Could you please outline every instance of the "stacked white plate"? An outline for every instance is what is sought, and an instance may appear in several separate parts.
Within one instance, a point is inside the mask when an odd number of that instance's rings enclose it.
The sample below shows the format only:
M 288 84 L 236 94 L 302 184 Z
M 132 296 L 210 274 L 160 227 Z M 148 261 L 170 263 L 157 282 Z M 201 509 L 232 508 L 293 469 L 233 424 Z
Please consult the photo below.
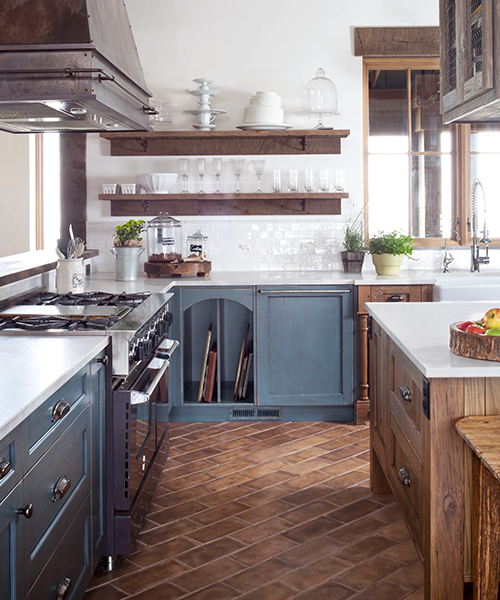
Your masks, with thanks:
M 274 92 L 270 92 L 258 91 L 250 100 L 249 105 L 244 111 L 244 124 L 237 127 L 244 130 L 263 130 L 286 129 L 292 126 L 283 123 L 284 113 L 282 106 L 281 98 Z

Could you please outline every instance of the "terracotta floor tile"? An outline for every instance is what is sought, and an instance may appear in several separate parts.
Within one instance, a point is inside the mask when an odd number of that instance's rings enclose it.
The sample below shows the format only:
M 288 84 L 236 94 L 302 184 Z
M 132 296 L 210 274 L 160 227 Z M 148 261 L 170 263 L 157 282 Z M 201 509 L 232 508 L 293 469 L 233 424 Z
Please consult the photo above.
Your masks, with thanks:
M 176 537 L 181 536 L 191 531 L 200 527 L 200 525 L 188 518 L 184 518 L 177 521 L 156 527 L 140 533 L 138 539 L 148 546 L 150 546 L 164 542 Z
M 383 556 L 378 555 L 368 560 L 347 570 L 335 577 L 335 581 L 355 590 L 360 591 L 365 589 L 377 582 L 387 577 L 401 568 L 401 564 L 395 561 Z
M 127 597 L 127 595 L 110 584 L 107 584 L 101 587 L 86 591 L 83 597 L 83 600 L 120 600 Z
M 312 435 L 305 438 L 297 439 L 283 445 L 283 448 L 289 451 L 290 453 L 302 450 L 303 449 L 312 447 L 316 446 L 321 449 L 327 440 L 324 436 L 316 435 Z
M 404 567 L 392 575 L 389 579 L 392 581 L 411 588 L 416 589 L 422 588 L 424 584 L 424 570 L 422 562 L 418 559 L 417 560 Z
M 246 459 L 242 458 L 242 459 L 232 461 L 217 465 L 213 465 L 207 468 L 206 467 L 206 472 L 212 477 L 222 477 L 254 466 L 252 462 Z
M 308 521 L 331 512 L 333 505 L 329 502 L 322 500 L 314 501 L 289 511 L 281 515 L 281 518 L 292 524 L 297 525 Z
M 255 478 L 270 474 L 276 471 L 282 470 L 288 473 L 288 463 L 282 460 L 275 460 L 262 464 L 253 466 L 244 470 L 244 474 L 251 478 Z
M 229 451 L 223 451 L 217 454 L 210 459 L 212 463 L 220 464 L 224 464 L 224 463 L 239 459 L 244 458 L 255 464 L 253 460 L 253 456 L 248 456 L 248 450 L 244 447 L 240 447 L 242 448 L 233 449 Z
M 350 445 L 346 445 L 334 450 L 326 451 L 326 449 L 322 449 L 327 453 L 323 455 L 323 458 L 332 462 L 336 462 L 348 458 L 355 456 L 359 459 L 361 454 L 363 454 L 365 450 L 359 448 L 354 444 Z
M 334 476 L 338 476 L 351 471 L 362 468 L 367 463 L 357 458 L 350 458 L 334 463 L 329 463 L 329 465 L 323 469 L 328 473 Z
M 239 594 L 236 590 L 225 584 L 218 582 L 204 589 L 185 596 L 185 600 L 230 600 L 239 596 Z M 153 600 L 152 597 L 143 600 Z M 154 600 L 156 600 L 157 600 L 155 596 Z
M 413 562 L 418 558 L 418 554 L 414 543 L 412 539 L 407 539 L 407 540 L 394 546 L 394 547 L 383 552 L 385 556 L 392 558 L 402 563 L 408 564 Z
M 177 460 L 182 463 L 188 463 L 197 461 L 201 459 L 207 459 L 213 456 L 217 451 L 213 446 L 209 448 L 203 448 L 190 452 L 184 454 L 176 457 Z
M 310 472 L 304 475 L 295 476 L 283 482 L 283 485 L 291 490 L 303 490 L 303 489 L 314 485 L 318 483 L 326 481 L 332 477 L 329 473 L 324 472 L 324 470 L 320 470 L 318 471 Z
M 338 557 L 353 563 L 356 564 L 375 556 L 377 554 L 383 553 L 384 552 L 387 557 L 387 550 L 396 544 L 394 541 L 379 535 L 373 535 L 356 542 L 348 546 L 342 550 L 336 553 Z
M 175 586 L 168 582 L 162 582 L 156 586 L 141 592 L 131 597 L 134 600 L 155 600 L 176 600 L 185 595 L 185 591 Z
M 319 517 L 308 522 L 300 526 L 291 529 L 283 534 L 286 537 L 300 543 L 308 542 L 314 538 L 330 533 L 340 525 L 340 522 L 335 521 L 326 517 Z
M 229 517 L 231 517 L 249 509 L 250 505 L 235 501 L 232 501 L 227 503 L 216 506 L 190 516 L 190 519 L 202 526 L 210 525 Z
M 329 486 L 319 484 L 294 493 L 290 493 L 287 495 L 282 497 L 282 500 L 289 502 L 295 505 L 302 505 L 318 499 L 332 494 L 332 488 L 328 487 Z
M 425 600 L 424 597 L 424 589 L 422 588 L 406 597 L 405 600 Z
M 241 472 L 230 475 L 221 478 L 213 479 L 205 484 L 208 490 L 213 491 L 218 491 L 232 486 L 241 484 L 246 482 L 250 480 L 250 476 L 245 475 Z
M 286 600 L 295 596 L 296 592 L 287 586 L 279 582 L 273 582 L 249 593 L 242 596 L 240 596 L 240 600 Z
M 200 472 L 177 479 L 173 479 L 166 482 L 162 484 L 163 488 L 170 491 L 174 491 L 183 490 L 189 487 L 213 480 L 214 479 L 204 472 Z
M 373 514 L 373 518 L 381 521 L 387 524 L 393 523 L 399 520 L 399 512 L 395 510 L 395 504 L 384 507 Z
M 280 535 L 276 535 L 265 539 L 240 551 L 233 555 L 234 559 L 248 566 L 254 565 L 269 559 L 297 546 L 297 544 L 291 540 Z
M 169 560 L 157 564 L 116 580 L 113 585 L 129 595 L 132 595 L 154 586 L 161 582 L 169 581 L 186 571 L 188 567 L 174 560 Z
M 235 538 L 247 544 L 252 544 L 270 536 L 280 533 L 289 529 L 291 525 L 279 517 L 275 517 L 258 524 L 249 526 L 245 529 L 239 531 L 232 534 L 231 537 Z
M 155 494 L 154 499 L 155 504 L 163 508 L 171 507 L 184 502 L 197 499 L 208 492 L 206 488 L 202 485 L 190 487 L 186 489 L 173 492 L 170 492 L 166 490 L 156 491 L 160 493 Z
M 397 521 L 380 530 L 380 534 L 398 541 L 402 541 L 407 540 L 410 536 L 409 531 L 403 519 Z
M 327 515 L 331 518 L 346 523 L 351 522 L 376 511 L 381 507 L 379 505 L 368 498 L 364 498 L 362 499 L 351 503 L 335 510 Z
M 225 580 L 226 583 L 242 592 L 248 592 L 257 588 L 273 580 L 278 579 L 294 568 L 289 564 L 276 558 L 272 558 L 247 569 L 240 573 Z
M 368 588 L 354 596 L 353 600 L 401 600 L 408 597 L 410 590 L 391 581 L 387 580 L 384 580 Z
M 176 478 L 185 476 L 197 472 L 202 471 L 207 468 L 216 466 L 216 463 L 208 459 L 204 459 L 191 462 L 187 464 L 182 464 L 168 471 L 167 473 L 170 478 Z
M 277 499 L 283 499 L 283 496 L 289 495 L 289 490 L 283 486 L 275 485 L 266 488 L 260 491 L 254 492 L 241 499 L 241 502 L 249 505 L 249 507 L 256 507 Z M 289 508 L 293 508 L 292 504 Z
M 171 583 L 184 589 L 191 592 L 198 590 L 235 574 L 246 567 L 227 557 L 215 561 L 192 570 L 172 579 Z
M 337 491 L 326 497 L 324 499 L 335 504 L 339 507 L 342 507 L 349 504 L 366 497 L 371 496 L 370 500 L 375 499 L 371 494 L 369 486 L 357 485 L 358 486 L 353 486 L 343 490 Z
M 318 586 L 308 591 L 301 593 L 295 597 L 295 600 L 326 600 L 324 599 L 333 600 L 345 600 L 352 597 L 355 592 L 340 585 L 332 581 L 329 581 Z
M 95 587 L 101 586 L 107 583 L 111 583 L 119 577 L 135 572 L 139 571 L 140 567 L 126 558 L 124 557 L 118 557 L 116 562 L 117 568 L 113 571 L 109 572 L 98 568 L 93 575 L 87 589 L 91 589 Z
M 244 484 L 237 485 L 215 492 L 210 492 L 199 498 L 206 505 L 212 507 L 216 507 L 227 502 L 235 500 L 242 499 L 247 495 L 254 492 L 254 489 L 249 487 Z
M 325 467 L 330 467 L 328 466 L 332 464 L 321 458 L 316 458 L 314 459 L 306 460 L 293 465 L 284 467 L 282 470 L 286 472 L 291 474 L 300 476 L 312 472 L 314 472 Z
M 151 516 L 152 519 L 159 524 L 163 524 L 175 521 L 193 515 L 198 512 L 204 511 L 207 507 L 199 502 L 192 500 L 169 508 L 165 508 L 155 512 Z
M 204 544 L 181 554 L 177 558 L 179 561 L 188 565 L 193 568 L 195 568 L 215 560 L 234 553 L 244 547 L 244 544 L 228 537 L 225 537 L 206 544 Z
M 300 591 L 308 590 L 317 586 L 327 580 L 333 579 L 338 574 L 351 567 L 351 563 L 342 560 L 334 556 L 329 555 L 317 560 L 282 577 L 280 581 Z
M 342 544 L 336 542 L 332 537 L 324 535 L 315 538 L 306 543 L 295 544 L 294 548 L 282 553 L 278 557 L 296 566 L 302 566 L 309 564 L 329 555 L 332 555 L 342 547 Z
M 285 481 L 289 481 L 295 477 L 288 473 L 281 471 L 277 471 L 269 474 L 246 482 L 247 486 L 256 490 L 261 490 L 265 488 Z
M 355 470 L 345 474 L 329 478 L 325 483 L 325 484 L 337 490 L 343 489 L 360 484 L 360 483 L 369 482 L 369 476 L 364 472 L 359 470 Z
M 369 515 L 337 528 L 331 533 L 329 535 L 339 542 L 346 544 L 346 545 L 380 531 L 380 522 L 374 519 Z M 386 536 L 390 538 L 392 536 Z
M 227 518 L 196 530 L 189 533 L 189 537 L 202 544 L 204 544 L 213 540 L 226 536 L 247 526 L 247 523 L 237 518 Z
M 176 537 L 171 540 L 152 546 L 133 554 L 129 558 L 129 560 L 142 567 L 146 567 L 163 561 L 173 557 L 190 549 L 197 547 L 197 543 L 182 537 Z
M 260 522 L 279 515 L 290 510 L 290 504 L 282 501 L 283 500 L 275 500 L 267 503 L 265 505 L 256 507 L 243 512 L 238 515 L 238 518 L 253 524 Z

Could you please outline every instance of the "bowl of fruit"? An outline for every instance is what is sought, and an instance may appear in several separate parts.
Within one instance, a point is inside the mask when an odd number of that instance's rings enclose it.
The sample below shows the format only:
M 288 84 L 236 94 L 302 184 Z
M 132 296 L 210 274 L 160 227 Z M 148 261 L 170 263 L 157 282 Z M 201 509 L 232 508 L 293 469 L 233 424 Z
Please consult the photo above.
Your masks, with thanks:
M 452 352 L 458 355 L 483 360 L 497 361 L 500 362 L 500 308 L 492 308 L 487 311 L 484 316 L 474 321 L 467 321 L 450 324 L 450 348 Z

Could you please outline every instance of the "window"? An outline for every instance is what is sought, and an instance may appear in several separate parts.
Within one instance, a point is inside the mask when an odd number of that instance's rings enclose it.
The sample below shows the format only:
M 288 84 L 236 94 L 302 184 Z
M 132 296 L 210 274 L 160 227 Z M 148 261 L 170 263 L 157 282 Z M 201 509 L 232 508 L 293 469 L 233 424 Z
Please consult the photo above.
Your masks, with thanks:
M 486 194 L 477 193 L 479 236 L 483 236 L 485 215 L 491 214 L 496 191 L 500 185 L 500 124 L 474 125 L 463 124 L 443 125 L 439 101 L 439 62 L 437 58 L 414 59 L 396 58 L 386 59 L 364 58 L 365 109 L 365 177 L 366 231 L 368 236 L 380 230 L 402 230 L 415 238 L 415 245 L 443 245 L 443 238 L 456 239 L 454 231 L 458 229 L 460 244 L 470 244 L 471 184 L 478 177 Z M 500 238 L 500 224 L 496 225 L 490 217 L 487 228 L 490 238 Z
M 36 249 L 55 249 L 56 241 L 60 236 L 60 137 L 58 133 L 46 133 L 37 135 L 36 146 Z

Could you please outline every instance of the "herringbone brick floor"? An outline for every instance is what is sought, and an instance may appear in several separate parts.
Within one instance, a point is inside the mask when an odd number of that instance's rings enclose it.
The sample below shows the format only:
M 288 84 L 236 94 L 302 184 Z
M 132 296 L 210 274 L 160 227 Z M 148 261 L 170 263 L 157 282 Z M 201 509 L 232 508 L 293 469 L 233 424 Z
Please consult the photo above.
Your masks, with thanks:
M 369 487 L 369 427 L 322 422 L 172 423 L 170 453 L 145 526 L 131 556 L 121 559 L 118 569 L 111 573 L 96 573 L 83 600 L 289 600 L 423 600 L 423 568 L 392 495 L 373 496 Z

